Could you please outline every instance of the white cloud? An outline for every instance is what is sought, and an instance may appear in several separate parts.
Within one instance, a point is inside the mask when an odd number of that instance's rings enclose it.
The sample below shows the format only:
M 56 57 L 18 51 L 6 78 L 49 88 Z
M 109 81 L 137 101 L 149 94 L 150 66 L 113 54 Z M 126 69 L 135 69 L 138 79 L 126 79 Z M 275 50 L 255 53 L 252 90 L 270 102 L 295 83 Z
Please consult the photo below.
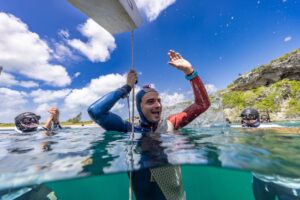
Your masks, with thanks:
M 75 89 L 65 98 L 64 112 L 68 112 L 69 116 L 72 116 L 84 110 L 85 111 L 87 110 L 88 106 L 104 95 L 120 87 L 126 83 L 126 77 L 125 75 L 115 74 L 108 74 L 110 75 L 100 76 L 100 77 L 96 79 L 92 79 L 89 85 L 83 88 L 79 89 Z M 120 105 L 116 105 L 115 109 L 121 108 L 124 106 Z
M 61 37 L 65 38 L 69 38 L 70 35 L 68 30 L 60 30 L 58 33 Z
M 63 61 L 67 59 L 65 58 L 70 58 L 75 60 L 76 57 L 73 54 L 70 48 L 69 48 L 62 43 L 55 43 L 54 46 L 55 46 L 55 50 L 53 54 L 53 56 L 56 60 L 61 61 Z
M 30 95 L 33 99 L 33 102 L 38 103 L 47 103 L 57 101 L 65 98 L 71 91 L 71 89 L 55 90 L 45 90 L 37 89 L 39 90 L 32 91 L 30 94 Z
M 183 94 L 180 94 L 176 92 L 171 94 L 170 93 L 162 92 L 164 93 L 160 93 L 160 96 L 162 101 L 162 105 L 165 106 L 172 106 L 178 103 L 182 102 L 187 101 L 187 100 Z
M 60 109 L 60 119 L 64 121 L 76 115 L 81 111 L 83 114 L 83 119 L 89 119 L 86 112 L 88 107 L 94 102 L 106 94 L 122 86 L 126 83 L 126 75 L 116 74 L 108 74 L 91 80 L 91 81 L 87 86 L 80 89 L 45 90 L 39 89 L 33 91 L 27 94 L 25 92 L 17 91 L 5 88 L 0 88 L 0 97 L 1 101 L 0 108 L 0 122 L 12 122 L 15 116 L 22 112 L 30 111 L 42 116 L 42 121 L 45 121 L 49 115 L 47 111 L 50 107 L 55 106 Z M 112 109 L 112 111 L 122 115 L 123 113 L 127 114 L 124 108 L 126 104 L 125 101 L 119 101 Z M 136 93 L 140 88 L 136 87 Z
M 110 52 L 114 50 L 116 47 L 115 40 L 113 36 L 103 28 L 96 23 L 96 22 L 91 19 L 88 19 L 85 24 L 79 26 L 79 31 L 83 36 L 87 37 L 88 41 L 86 43 L 78 39 L 66 39 L 66 40 L 69 45 L 77 50 L 87 57 L 90 61 L 95 62 L 100 62 L 98 61 L 104 62 L 110 58 Z M 66 35 L 66 33 L 61 33 L 62 35 Z
M 13 118 L 19 114 L 19 113 L 24 112 L 26 111 L 27 97 L 26 93 L 6 88 L 0 88 L 0 97 L 1 101 L 0 106 L 0 122 L 11 122 L 15 119 Z
M 149 21 L 153 21 L 154 20 L 158 17 L 161 12 L 169 6 L 173 4 L 177 0 L 136 0 L 137 7 L 145 13 Z
M 216 92 L 218 91 L 216 90 L 218 90 L 216 86 L 212 84 L 205 84 L 205 88 L 206 88 L 208 94 L 210 95 Z
M 288 36 L 284 38 L 284 42 L 288 42 L 292 40 L 292 37 L 290 36 Z
M 37 87 L 40 85 L 38 83 L 31 81 L 20 81 L 20 86 L 27 88 L 32 88 Z
M 38 83 L 31 81 L 20 81 L 16 80 L 14 76 L 8 73 L 4 72 L 3 71 L 0 77 L 0 85 L 7 86 L 5 87 L 16 86 L 21 86 L 26 88 L 30 88 L 37 87 L 40 85 Z
M 19 19 L 12 15 L 6 13 L 0 12 L 0 59 L 0 65 L 5 66 L 6 71 L 11 72 L 18 73 L 32 79 L 45 81 L 48 84 L 56 86 L 65 86 L 70 84 L 71 80 L 66 70 L 63 66 L 59 65 L 54 65 L 48 62 L 51 58 L 51 52 L 54 52 L 49 47 L 45 41 L 40 38 L 38 34 L 31 32 L 28 28 L 28 26 Z
M 73 77 L 74 78 L 75 78 L 79 77 L 81 73 L 80 72 L 76 72 Z
M 53 107 L 57 107 L 57 103 L 41 103 L 43 104 L 39 104 L 33 112 L 41 116 L 41 122 L 45 122 L 50 115 L 48 112 L 49 108 Z

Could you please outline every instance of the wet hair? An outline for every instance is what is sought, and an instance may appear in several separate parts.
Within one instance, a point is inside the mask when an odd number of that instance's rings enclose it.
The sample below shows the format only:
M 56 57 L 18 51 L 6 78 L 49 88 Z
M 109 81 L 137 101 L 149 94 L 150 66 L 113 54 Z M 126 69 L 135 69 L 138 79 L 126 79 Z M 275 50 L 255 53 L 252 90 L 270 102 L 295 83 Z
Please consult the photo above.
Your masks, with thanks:
M 29 132 L 36 131 L 38 127 L 40 118 L 41 118 L 40 116 L 35 114 L 31 112 L 24 112 L 26 113 L 22 113 L 15 117 L 15 125 L 18 130 L 22 132 Z

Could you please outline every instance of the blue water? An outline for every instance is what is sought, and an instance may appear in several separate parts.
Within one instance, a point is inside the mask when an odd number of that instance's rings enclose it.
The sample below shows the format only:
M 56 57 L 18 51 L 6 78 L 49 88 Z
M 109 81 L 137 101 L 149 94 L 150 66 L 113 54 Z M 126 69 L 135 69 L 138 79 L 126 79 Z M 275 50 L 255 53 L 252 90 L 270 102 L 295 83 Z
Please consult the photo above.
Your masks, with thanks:
M 88 128 L 66 129 L 52 136 L 45 136 L 42 132 L 24 135 L 17 134 L 12 131 L 2 131 L 0 135 L 0 189 L 11 188 L 56 180 L 69 179 L 98 175 L 117 173 L 157 166 L 186 164 L 195 165 L 202 165 L 242 170 L 295 178 L 300 178 L 300 143 L 299 122 L 278 123 L 287 129 L 253 129 L 249 130 L 237 128 L 225 128 L 221 127 L 209 128 L 198 127 L 187 128 L 173 134 L 163 134 L 153 137 L 135 133 L 134 141 L 130 141 L 130 134 L 114 132 L 105 132 L 99 127 Z

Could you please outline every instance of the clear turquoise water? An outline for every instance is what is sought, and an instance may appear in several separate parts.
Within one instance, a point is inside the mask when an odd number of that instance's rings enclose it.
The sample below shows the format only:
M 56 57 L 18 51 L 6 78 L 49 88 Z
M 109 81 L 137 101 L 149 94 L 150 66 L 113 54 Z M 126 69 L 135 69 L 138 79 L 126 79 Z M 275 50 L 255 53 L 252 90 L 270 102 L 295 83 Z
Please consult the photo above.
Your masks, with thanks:
M 293 134 L 271 130 L 259 129 L 255 132 L 237 128 L 229 128 L 225 129 L 221 127 L 209 128 L 186 128 L 175 135 L 163 134 L 159 137 L 143 137 L 139 134 L 135 134 L 135 138 L 132 142 L 128 134 L 113 132 L 106 132 L 98 128 L 66 129 L 53 136 L 46 137 L 39 133 L 27 135 L 21 135 L 8 131 L 0 132 L 0 189 L 5 189 L 45 182 L 53 189 L 61 199 L 98 199 L 100 194 L 101 199 L 128 199 L 128 179 L 127 174 L 122 172 L 148 167 L 183 164 L 183 172 L 184 186 L 188 199 L 253 199 L 251 187 L 252 171 L 268 174 L 273 174 L 300 179 L 300 134 Z M 288 127 L 290 131 L 296 127 L 300 127 L 300 122 L 287 122 L 278 124 Z M 114 192 L 117 187 L 119 192 Z
M 254 200 L 251 183 L 252 179 L 252 175 L 250 172 L 202 166 L 183 166 L 182 168 L 183 182 L 187 200 Z M 127 174 L 122 173 L 110 175 L 89 177 L 90 178 L 74 179 L 66 181 L 53 182 L 46 184 L 55 191 L 58 197 L 64 200 L 84 199 L 95 200 L 115 200 L 128 199 L 129 182 Z

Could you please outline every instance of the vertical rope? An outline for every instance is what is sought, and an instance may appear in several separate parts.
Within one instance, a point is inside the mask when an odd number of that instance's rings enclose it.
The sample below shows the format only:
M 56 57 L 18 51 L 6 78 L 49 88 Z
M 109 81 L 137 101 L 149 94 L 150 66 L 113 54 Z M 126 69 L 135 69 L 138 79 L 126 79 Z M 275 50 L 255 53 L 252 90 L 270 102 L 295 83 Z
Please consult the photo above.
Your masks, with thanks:
M 133 141 L 134 135 L 134 101 L 135 97 L 134 99 L 135 95 L 135 86 L 133 86 L 132 91 L 132 120 L 131 118 L 132 124 L 132 129 L 131 138 Z M 132 58 L 131 69 L 134 70 L 134 30 L 132 30 L 131 35 L 131 40 L 132 54 Z
M 132 157 L 132 151 L 134 135 L 134 107 L 135 91 L 135 87 L 133 84 L 132 93 L 132 114 L 131 119 L 132 127 L 132 131 L 130 136 L 131 140 L 131 151 L 130 153 Z M 132 30 L 131 35 L 131 48 L 132 52 L 131 53 L 132 57 L 131 64 L 131 70 L 134 70 L 134 30 Z M 129 173 L 130 179 L 129 197 L 129 200 L 133 200 L 133 196 L 132 181 L 132 172 Z M 133 163 L 133 158 L 131 158 L 131 166 L 133 166 L 132 161 Z M 130 108 L 129 110 L 129 117 L 130 115 Z M 129 103 L 129 97 L 128 99 L 128 105 Z

